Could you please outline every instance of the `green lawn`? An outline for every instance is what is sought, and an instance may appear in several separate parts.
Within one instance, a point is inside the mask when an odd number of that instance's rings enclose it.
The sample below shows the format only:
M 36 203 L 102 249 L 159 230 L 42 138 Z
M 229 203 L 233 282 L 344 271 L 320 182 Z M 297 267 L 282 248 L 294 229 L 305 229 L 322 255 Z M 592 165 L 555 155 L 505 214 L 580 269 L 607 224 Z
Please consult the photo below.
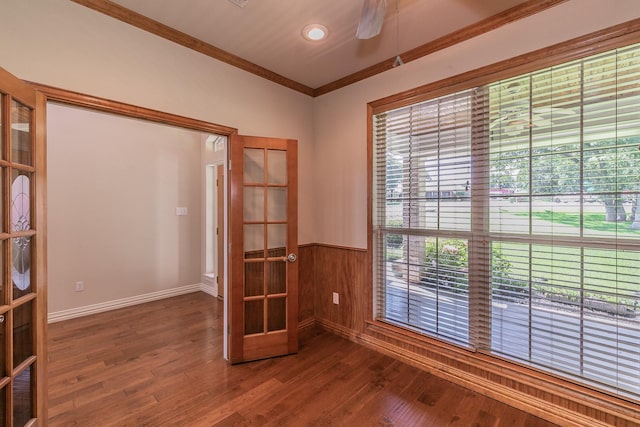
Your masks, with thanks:
M 630 229 L 630 222 L 609 222 L 605 221 L 605 213 L 585 213 L 582 215 L 583 221 L 583 228 L 588 235 L 588 230 L 603 232 L 608 232 L 640 237 L 640 230 L 634 230 Z M 580 213 L 576 213 L 560 212 L 548 210 L 532 212 L 531 216 L 536 219 L 547 221 L 580 228 Z M 513 214 L 519 216 L 529 216 L 528 212 L 519 212 Z
M 640 291 L 640 252 L 611 249 L 585 248 L 581 254 L 581 248 L 540 245 L 533 245 L 531 251 L 531 274 L 534 280 L 539 279 L 543 286 L 579 289 L 582 281 L 585 290 L 596 292 L 615 292 L 633 297 L 634 292 Z M 640 230 L 631 230 L 629 222 L 606 222 L 604 213 L 582 213 L 584 235 L 596 235 L 600 232 L 614 233 L 618 236 L 627 238 L 640 237 Z M 528 246 L 514 243 L 502 243 L 502 253 L 511 264 L 511 272 L 520 275 L 528 272 L 529 266 Z M 545 211 L 531 212 L 532 218 L 580 228 L 580 213 Z M 515 213 L 521 216 L 528 213 Z
M 579 290 L 582 282 L 586 291 L 609 293 L 615 292 L 621 295 L 633 296 L 635 291 L 640 291 L 640 252 L 611 249 L 568 247 L 564 246 L 532 245 L 530 250 L 528 244 L 507 242 L 497 243 L 500 253 L 510 264 L 509 272 L 512 277 L 527 278 L 530 272 L 532 282 L 537 284 L 538 288 L 558 288 Z
M 640 251 L 596 248 L 545 245 L 510 242 L 494 242 L 492 251 L 495 257 L 497 253 L 508 263 L 507 274 L 512 278 L 518 279 L 527 284 L 531 282 L 537 290 L 553 291 L 553 289 L 573 293 L 584 290 L 598 297 L 606 297 L 606 294 L 616 294 L 630 298 L 637 298 L 636 292 L 640 292 Z M 606 222 L 604 213 L 583 213 L 583 235 L 588 236 L 600 236 L 605 235 L 629 238 L 640 237 L 640 230 L 631 230 L 629 222 Z M 541 220 L 573 227 L 580 229 L 580 214 L 576 213 L 545 210 L 530 213 L 534 219 Z M 388 261 L 402 257 L 402 246 L 388 245 L 386 254 Z M 513 212 L 512 215 L 527 216 L 528 212 Z

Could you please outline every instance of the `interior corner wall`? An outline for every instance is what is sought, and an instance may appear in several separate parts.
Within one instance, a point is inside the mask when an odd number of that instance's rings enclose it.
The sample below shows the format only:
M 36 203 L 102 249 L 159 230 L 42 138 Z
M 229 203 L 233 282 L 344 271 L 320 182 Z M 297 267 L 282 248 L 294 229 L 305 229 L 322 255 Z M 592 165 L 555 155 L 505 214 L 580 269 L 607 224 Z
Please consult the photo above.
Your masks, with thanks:
M 316 201 L 313 220 L 316 230 L 318 243 L 353 248 L 367 249 L 367 103 L 379 99 L 434 82 L 609 27 L 640 17 L 640 10 L 637 0 L 570 0 L 536 15 L 514 22 L 482 35 L 333 92 L 314 99 L 315 159 L 322 169 L 316 169 L 315 180 Z

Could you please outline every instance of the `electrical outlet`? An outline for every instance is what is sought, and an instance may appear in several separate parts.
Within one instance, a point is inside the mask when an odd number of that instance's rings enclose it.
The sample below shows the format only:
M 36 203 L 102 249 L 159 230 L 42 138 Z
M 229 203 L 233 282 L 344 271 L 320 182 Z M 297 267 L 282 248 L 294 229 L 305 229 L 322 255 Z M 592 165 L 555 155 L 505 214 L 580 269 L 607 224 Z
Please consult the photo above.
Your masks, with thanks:
M 76 282 L 75 283 L 75 292 L 80 292 L 84 291 L 84 282 L 82 281 L 78 281 Z
M 339 294 L 337 292 L 333 292 L 333 304 L 334 304 L 338 305 L 339 303 Z

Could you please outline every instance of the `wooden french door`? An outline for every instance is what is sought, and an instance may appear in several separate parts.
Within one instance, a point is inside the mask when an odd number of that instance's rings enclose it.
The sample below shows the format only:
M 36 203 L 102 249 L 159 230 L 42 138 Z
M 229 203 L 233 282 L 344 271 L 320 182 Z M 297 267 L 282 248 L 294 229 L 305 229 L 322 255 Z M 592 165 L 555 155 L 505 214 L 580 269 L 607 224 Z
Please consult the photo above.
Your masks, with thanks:
M 297 219 L 297 141 L 293 140 L 232 135 L 230 142 L 230 185 L 231 191 L 230 218 L 230 253 L 231 265 L 229 325 L 229 360 L 234 363 L 273 357 L 297 352 L 298 342 L 297 328 L 298 304 Z
M 44 95 L 0 68 L 0 273 L 1 277 L 0 284 L 0 426 L 47 425 L 46 400 L 46 305 L 45 282 L 46 272 L 45 215 L 45 117 L 46 101 Z

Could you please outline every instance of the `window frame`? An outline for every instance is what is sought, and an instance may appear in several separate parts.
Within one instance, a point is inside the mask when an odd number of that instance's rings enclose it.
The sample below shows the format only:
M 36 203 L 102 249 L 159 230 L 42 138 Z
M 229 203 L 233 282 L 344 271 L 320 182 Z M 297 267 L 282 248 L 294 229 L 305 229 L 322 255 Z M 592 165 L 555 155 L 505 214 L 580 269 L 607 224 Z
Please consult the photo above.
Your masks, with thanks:
M 438 81 L 372 102 L 368 104 L 368 172 L 369 188 L 368 220 L 369 232 L 368 238 L 372 293 L 369 324 L 373 327 L 392 329 L 382 320 L 376 320 L 377 273 L 376 269 L 377 249 L 374 237 L 374 215 L 376 207 L 375 183 L 375 141 L 373 119 L 376 114 L 395 109 L 408 106 L 449 94 L 487 85 L 493 82 L 510 78 L 591 56 L 614 49 L 640 42 L 640 19 L 546 48 Z M 507 362 L 507 364 L 521 366 L 548 375 L 551 373 L 511 360 L 506 360 L 497 355 L 484 353 L 497 363 Z M 415 340 L 424 343 L 433 343 L 434 338 L 428 337 L 408 331 L 399 331 Z M 566 381 L 584 388 L 585 383 L 564 378 L 560 381 Z M 470 323 L 473 322 L 474 310 L 470 310 Z M 486 337 L 476 340 L 483 343 Z M 612 395 L 617 398 L 622 396 Z

